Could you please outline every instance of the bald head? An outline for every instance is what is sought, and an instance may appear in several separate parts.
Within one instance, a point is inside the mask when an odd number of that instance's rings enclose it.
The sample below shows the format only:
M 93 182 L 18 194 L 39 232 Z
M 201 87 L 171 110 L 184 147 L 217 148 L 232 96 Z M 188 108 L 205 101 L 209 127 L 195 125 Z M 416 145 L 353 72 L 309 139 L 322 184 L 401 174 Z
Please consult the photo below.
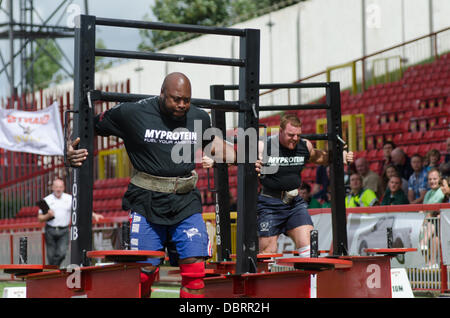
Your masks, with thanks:
M 163 93 L 168 89 L 176 87 L 184 87 L 184 88 L 189 90 L 189 95 L 191 90 L 191 86 L 190 81 L 186 75 L 180 72 L 174 72 L 169 74 L 165 77 L 161 87 L 161 93 Z
M 164 80 L 162 85 L 160 94 L 161 106 L 161 110 L 173 120 L 183 120 L 188 112 L 190 107 L 191 93 L 191 84 L 187 76 L 182 73 L 178 72 L 174 72 L 167 75 Z
M 367 176 L 366 175 L 369 171 L 369 162 L 363 157 L 359 158 L 355 161 L 355 167 L 358 173 L 363 176 Z
M 392 162 L 396 165 L 400 165 L 404 164 L 406 159 L 404 151 L 400 148 L 396 148 L 392 151 L 391 156 Z
M 53 194 L 58 198 L 60 198 L 62 194 L 63 193 L 65 188 L 63 180 L 59 179 L 55 179 L 53 182 L 52 187 Z

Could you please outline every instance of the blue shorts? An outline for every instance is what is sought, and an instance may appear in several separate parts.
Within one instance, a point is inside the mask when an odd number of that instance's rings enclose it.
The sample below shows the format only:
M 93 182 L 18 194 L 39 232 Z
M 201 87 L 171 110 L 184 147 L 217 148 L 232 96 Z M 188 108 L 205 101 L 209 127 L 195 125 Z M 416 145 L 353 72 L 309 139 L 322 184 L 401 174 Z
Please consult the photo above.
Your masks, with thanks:
M 277 236 L 281 234 L 286 234 L 287 231 L 303 225 L 314 225 L 307 209 L 307 203 L 298 195 L 289 205 L 284 203 L 281 199 L 274 198 L 262 195 L 258 195 L 257 214 L 257 219 L 258 235 L 261 237 Z
M 133 211 L 131 214 L 132 221 L 130 231 L 130 248 L 133 250 L 142 250 L 163 251 L 167 248 L 171 266 L 178 266 L 178 260 L 193 257 L 200 257 L 209 258 L 212 254 L 212 249 L 206 229 L 205 223 L 200 212 L 195 214 L 174 225 L 161 225 L 148 222 L 145 217 Z M 161 263 L 161 259 L 149 258 L 144 262 L 156 266 Z

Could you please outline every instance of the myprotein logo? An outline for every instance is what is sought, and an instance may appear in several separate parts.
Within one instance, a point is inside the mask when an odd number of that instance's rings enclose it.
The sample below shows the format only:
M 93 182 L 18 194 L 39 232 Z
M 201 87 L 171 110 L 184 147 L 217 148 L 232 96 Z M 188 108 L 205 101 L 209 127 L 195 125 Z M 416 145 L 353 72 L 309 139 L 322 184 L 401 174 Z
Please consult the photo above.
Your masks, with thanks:
M 193 144 L 197 143 L 197 132 L 182 131 L 171 131 L 151 129 L 147 129 L 144 136 L 144 142 L 155 143 L 171 144 L 182 143 Z
M 202 128 L 203 121 L 195 119 L 193 132 L 183 128 L 178 128 L 172 131 L 154 129 L 150 128 L 146 129 L 143 138 L 145 142 L 152 143 L 167 144 L 172 146 L 171 153 L 171 158 L 173 162 L 177 164 L 186 163 L 191 163 L 194 157 L 194 163 L 201 163 L 201 158 L 192 155 L 201 149 L 202 145 L 206 145 L 202 151 L 204 155 L 215 159 L 215 163 L 225 163 L 229 164 L 236 163 L 255 163 L 259 159 L 267 157 L 267 143 L 270 143 L 271 155 L 274 157 L 279 157 L 279 143 L 278 138 L 267 138 L 263 135 L 263 139 L 267 141 L 263 151 L 258 154 L 258 146 L 260 141 L 258 130 L 251 127 L 245 130 L 241 128 L 236 129 L 237 138 L 231 141 L 227 141 L 220 129 L 214 127 L 210 127 L 204 130 Z M 217 155 L 217 151 L 213 151 L 213 141 L 215 137 L 219 138 L 226 141 L 230 147 L 226 148 L 223 155 Z M 272 174 L 277 172 L 280 164 L 274 165 L 264 164 L 262 174 Z M 302 159 L 298 158 L 294 158 L 292 164 L 299 164 Z M 234 155 L 228 154 L 225 151 L 234 151 Z M 236 158 L 232 162 L 231 158 Z
M 291 166 L 304 165 L 304 156 L 284 157 L 277 157 L 269 156 L 268 160 L 267 161 L 267 165 L 272 166 L 276 166 L 274 165 L 281 166 Z

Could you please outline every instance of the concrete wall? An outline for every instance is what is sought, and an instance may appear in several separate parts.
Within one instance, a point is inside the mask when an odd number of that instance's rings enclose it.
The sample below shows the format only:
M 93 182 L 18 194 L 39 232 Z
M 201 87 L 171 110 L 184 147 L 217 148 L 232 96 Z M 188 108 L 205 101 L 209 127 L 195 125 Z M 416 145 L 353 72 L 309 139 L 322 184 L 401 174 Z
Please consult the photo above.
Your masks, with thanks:
M 446 0 L 309 0 L 234 26 L 238 28 L 255 28 L 261 30 L 261 83 L 291 82 L 304 77 L 324 70 L 329 66 L 345 63 L 351 60 L 429 33 L 450 26 L 450 1 Z M 112 82 L 130 78 L 132 93 L 158 94 L 162 80 L 167 73 L 174 71 L 184 72 L 191 78 L 194 98 L 209 98 L 209 86 L 213 84 L 232 84 L 238 82 L 238 68 L 167 62 L 139 61 L 131 60 L 127 62 L 96 74 L 96 82 Z M 206 35 L 166 49 L 161 52 L 169 53 L 223 57 L 239 57 L 239 39 L 234 37 Z M 430 1 L 432 1 L 432 13 L 430 16 Z M 71 87 L 70 83 L 59 87 Z M 143 69 L 138 73 L 135 69 Z

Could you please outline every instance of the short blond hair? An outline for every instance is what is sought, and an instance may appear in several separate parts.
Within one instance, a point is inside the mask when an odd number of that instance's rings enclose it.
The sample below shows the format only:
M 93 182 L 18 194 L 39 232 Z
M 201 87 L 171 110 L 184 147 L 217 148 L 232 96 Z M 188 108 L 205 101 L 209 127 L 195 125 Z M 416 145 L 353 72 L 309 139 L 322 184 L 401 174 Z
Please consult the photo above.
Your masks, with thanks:
M 294 114 L 285 114 L 281 117 L 280 122 L 280 128 L 285 129 L 286 126 L 289 122 L 292 126 L 297 127 L 301 127 L 302 125 L 301 120 Z

